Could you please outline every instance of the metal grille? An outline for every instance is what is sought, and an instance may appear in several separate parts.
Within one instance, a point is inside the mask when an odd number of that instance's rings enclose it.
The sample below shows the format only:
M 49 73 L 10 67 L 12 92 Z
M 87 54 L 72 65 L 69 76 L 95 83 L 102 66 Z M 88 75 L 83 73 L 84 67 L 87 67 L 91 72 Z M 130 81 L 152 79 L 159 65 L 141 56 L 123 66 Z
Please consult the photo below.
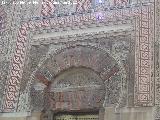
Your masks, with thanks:
M 99 118 L 98 119 L 98 114 L 76 114 L 72 115 L 68 114 L 58 114 L 60 115 L 56 115 L 53 120 L 98 120 Z

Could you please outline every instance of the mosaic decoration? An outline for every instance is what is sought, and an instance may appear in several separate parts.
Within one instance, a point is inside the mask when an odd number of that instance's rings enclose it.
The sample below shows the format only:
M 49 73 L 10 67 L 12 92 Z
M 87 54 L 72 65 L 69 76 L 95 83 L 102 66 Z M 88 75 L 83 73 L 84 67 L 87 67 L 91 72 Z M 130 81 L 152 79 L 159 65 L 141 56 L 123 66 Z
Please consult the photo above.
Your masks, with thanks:
M 22 72 L 23 72 L 22 68 L 24 64 L 25 57 L 26 43 L 26 34 L 27 26 L 23 25 L 19 31 L 18 39 L 17 40 L 16 49 L 13 60 L 12 61 L 12 66 L 10 72 L 10 78 L 7 83 L 7 89 L 6 91 L 7 95 L 6 93 L 4 108 L 7 108 L 3 111 L 7 112 L 8 110 L 8 113 L 12 109 L 18 108 L 17 107 L 15 103 L 18 99 L 19 93 L 20 84 L 20 80 L 22 77 Z
M 77 0 L 76 11 L 79 12 L 83 12 L 88 10 L 91 6 L 91 0 Z
M 119 72 L 118 67 L 116 64 L 115 60 L 107 55 L 107 53 L 101 54 L 102 50 L 97 50 L 99 49 L 93 46 L 91 46 L 85 47 L 87 46 L 82 46 L 78 45 L 80 46 L 72 46 L 68 48 L 68 47 L 59 51 L 60 53 L 54 56 L 55 58 L 51 60 L 50 59 L 46 60 L 46 63 L 40 67 L 42 68 L 36 72 L 40 73 L 38 72 L 43 70 L 48 69 L 49 72 L 53 75 L 54 75 L 53 77 L 58 74 L 58 73 L 67 69 L 73 66 L 77 67 L 84 66 L 92 69 L 98 72 L 100 72 L 101 77 L 109 79 L 113 74 Z M 109 68 L 109 71 L 105 71 L 103 70 L 104 68 L 108 70 Z M 100 56 L 101 56 L 101 58 L 97 58 Z M 98 62 L 103 61 L 100 63 Z M 45 76 L 44 73 L 43 76 Z M 103 77 L 104 76 L 106 77 Z
M 119 63 L 114 66 L 114 60 L 110 60 L 108 58 L 98 57 L 99 56 L 105 56 L 100 54 L 101 53 L 100 51 L 104 52 L 107 54 L 113 53 L 114 50 L 116 55 L 117 54 L 122 57 L 121 58 L 118 58 L 114 56 L 114 59 L 116 59 L 116 61 L 120 61 L 123 58 L 125 61 L 127 58 L 126 54 L 127 55 L 129 51 L 129 46 L 130 32 L 126 31 L 123 33 L 114 33 L 110 34 L 106 33 L 99 33 L 97 39 L 97 36 L 92 34 L 87 36 L 82 35 L 77 37 L 73 35 L 73 41 L 70 42 L 58 43 L 54 41 L 56 43 L 49 43 L 50 47 L 48 46 L 49 51 L 46 56 L 49 56 L 41 59 L 45 62 L 38 65 L 42 67 L 42 69 L 38 68 L 40 72 L 41 71 L 44 71 L 40 73 L 45 79 L 45 70 L 46 71 L 50 71 L 53 75 L 60 74 L 57 72 L 65 71 L 65 69 L 69 69 L 69 68 L 74 66 L 76 67 L 80 66 L 84 66 L 93 69 L 97 71 L 102 71 L 101 76 L 104 80 L 106 79 L 110 79 L 110 83 L 109 87 L 106 81 L 107 90 L 106 88 L 107 93 L 106 102 L 102 105 L 106 106 L 113 105 L 111 106 L 118 104 L 120 100 L 121 102 L 120 96 L 120 92 L 122 88 L 124 92 L 125 87 L 127 83 L 126 82 L 125 71 L 123 67 L 124 66 Z M 39 49 L 39 44 L 32 48 L 36 49 L 33 56 L 31 56 L 32 59 L 35 55 L 44 51 L 43 49 Z M 39 105 L 40 107 L 42 102 L 38 101 L 35 103 L 37 107 L 32 103 L 34 105 L 34 109 L 35 111 L 39 111 Z M 42 80 L 38 78 L 34 80 L 35 82 L 40 81 L 38 82 L 44 83 L 42 78 Z M 32 99 L 36 99 L 35 100 L 39 99 L 42 100 L 42 98 L 32 96 L 31 100 Z M 43 41 L 49 41 L 53 38 L 47 38 L 44 40 L 43 38 Z M 122 101 L 123 105 L 122 106 L 126 105 L 126 101 Z M 118 71 L 121 75 L 119 76 L 115 75 Z M 82 40 L 81 42 L 79 41 L 74 41 L 75 37 L 78 40 Z M 43 46 L 47 46 L 42 43 L 41 43 L 40 47 Z M 122 95 L 125 100 L 127 96 Z M 94 51 L 96 52 L 90 52 L 89 53 L 90 49 Z M 48 91 L 45 91 L 45 94 L 48 94 Z M 105 51 L 109 51 L 110 49 L 111 51 L 107 53 Z M 47 108 L 45 104 L 43 108 Z M 52 102 L 54 107 L 55 106 L 54 102 Z M 106 35 L 109 37 L 104 37 L 104 35 Z M 35 60 L 37 60 L 37 57 L 35 57 Z M 99 64 L 100 60 L 102 64 Z M 58 59 L 53 59 L 53 57 L 56 58 Z M 72 39 L 70 35 L 70 40 Z M 112 64 L 111 68 L 109 66 Z M 116 77 L 111 77 L 113 76 L 118 76 Z M 98 53 L 101 55 L 95 55 L 98 54 Z M 25 69 L 24 73 L 27 70 Z M 54 80 L 54 77 L 51 79 Z M 38 102 L 40 104 L 38 105 L 37 102 Z M 52 58 L 51 56 L 52 54 L 53 56 Z M 113 57 L 113 55 L 109 55 L 111 56 Z M 52 60 L 51 62 L 50 56 Z M 121 66 L 120 68 L 117 66 Z M 123 80 L 120 79 L 123 78 Z M 118 45 L 116 44 L 119 43 Z M 112 45 L 112 50 L 111 48 Z M 82 52 L 81 50 L 82 47 Z M 105 60 L 106 62 L 103 61 Z M 113 62 L 108 62 L 111 61 Z M 50 104 L 49 107 L 51 106 Z
M 6 20 L 5 22 L 6 18 L 6 13 L 4 11 L 2 6 L 0 6 L 0 36 L 5 28 L 5 26 Z
M 109 9 L 109 8 L 114 6 L 115 7 L 121 6 L 125 6 L 129 5 L 129 0 L 70 0 L 66 1 L 62 0 L 43 0 L 43 2 L 41 14 L 43 16 L 48 16 L 46 17 L 55 16 L 60 16 L 69 15 L 73 14 L 86 13 L 94 11 L 100 11 L 102 9 Z
M 1 16 L 0 18 L 0 27 L 2 30 L 2 26 L 3 22 L 2 23 L 3 18 Z
M 154 112 L 155 120 L 159 120 L 160 118 L 160 60 L 159 62 L 160 56 L 160 51 L 159 53 L 160 49 L 160 43 L 159 45 L 160 39 L 160 6 L 159 8 L 160 4 L 160 1 L 158 0 L 156 0 L 156 20 L 155 18 L 156 24 L 156 37 L 155 41 L 156 39 L 155 44 L 155 110 Z
M 53 2 L 55 1 L 53 0 L 43 0 L 42 9 L 41 13 L 43 17 L 44 16 L 50 16 L 54 13 L 55 9 L 55 6 Z
M 135 16 L 136 18 L 135 28 L 136 32 L 136 56 L 135 58 L 136 66 L 135 93 L 135 105 L 138 106 L 149 106 L 153 105 L 154 101 L 153 98 L 154 98 L 153 94 L 154 90 L 153 85 L 153 81 L 151 78 L 152 72 L 152 53 L 154 52 L 152 48 L 152 43 L 154 40 L 154 4 L 150 2 L 150 5 L 145 5 L 143 6 L 119 9 L 117 9 L 109 11 L 102 11 L 103 19 L 101 19 L 107 21 L 111 20 L 113 21 L 116 19 L 123 19 L 127 17 L 131 17 Z M 26 57 L 26 53 L 28 44 L 27 34 L 30 33 L 27 31 L 34 30 L 40 28 L 52 27 L 57 26 L 61 26 L 66 25 L 74 23 L 72 22 L 80 23 L 84 21 L 92 22 L 97 20 L 97 14 L 95 11 L 94 13 L 90 13 L 83 15 L 76 15 L 50 19 L 44 20 L 30 21 L 22 24 L 20 28 L 19 27 L 19 32 L 17 38 L 16 47 L 14 55 L 12 59 L 12 63 L 10 68 L 12 68 L 9 73 L 9 79 L 8 79 L 5 93 L 3 111 L 6 112 L 11 112 L 16 111 L 17 107 L 20 87 L 20 84 L 22 77 L 24 62 Z M 45 15 L 49 15 L 51 10 L 47 9 L 43 14 Z M 53 7 L 47 6 L 52 9 Z
M 121 82 L 121 76 L 117 74 L 117 71 L 115 76 L 115 74 L 113 75 L 112 76 L 109 80 L 105 82 L 106 88 L 107 89 L 105 102 L 105 104 L 104 102 L 105 106 L 108 106 L 115 105 L 115 103 L 118 103 L 120 95 L 119 90 L 120 92 L 121 87 L 119 83 Z
M 6 48 L 9 46 L 7 46 L 8 44 L 8 40 L 7 40 L 5 35 L 7 32 L 6 27 L 7 29 L 6 25 L 7 27 L 7 15 L 3 6 L 0 5 L 0 107 L 3 103 L 3 100 L 2 100 L 4 93 L 3 94 L 5 87 L 5 80 L 8 78 L 6 78 L 8 71 L 7 73 L 8 69 L 8 61 L 6 59 L 6 55 L 8 51 Z M 1 112 L 1 107 L 0 110 Z
M 44 91 L 37 91 L 34 89 L 31 90 L 31 96 L 32 98 L 35 98 L 35 99 L 31 99 L 31 103 L 30 103 L 33 108 L 32 109 L 33 111 L 39 110 L 39 111 L 42 111 L 44 107 L 43 106 L 44 106 L 44 102 L 45 102 L 43 97 L 44 97 L 44 94 L 47 94 Z M 36 98 L 40 98 L 40 99 L 36 99 Z M 47 106 L 47 107 L 49 107 Z M 48 93 L 47 93 L 48 94 Z
M 136 34 L 140 34 L 136 36 L 139 40 L 135 41 L 137 42 L 135 62 L 136 66 L 135 67 L 136 76 L 135 87 L 135 104 L 140 105 L 149 106 L 147 105 L 152 106 L 154 101 L 154 88 L 153 84 L 154 82 L 152 78 L 151 79 L 151 74 L 153 74 L 152 67 L 153 67 L 152 60 L 153 44 L 152 44 L 154 41 L 154 36 L 151 36 L 151 34 L 154 35 L 154 15 L 153 17 L 154 9 L 152 5 L 140 9 L 140 19 L 137 19 L 136 24 Z
M 89 46 L 77 46 L 73 47 L 61 50 L 60 51 L 56 56 L 50 58 L 41 66 L 40 71 L 42 71 L 48 69 L 51 73 L 55 75 L 60 74 L 60 79 L 59 77 L 53 78 L 51 87 L 51 91 L 45 91 L 47 92 L 45 93 L 50 92 L 48 93 L 54 92 L 53 94 L 60 97 L 56 97 L 58 98 L 57 102 L 55 104 L 54 96 L 53 96 L 50 107 L 52 105 L 51 109 L 55 110 L 56 109 L 63 109 L 68 110 L 73 109 L 86 109 L 89 100 L 91 104 L 87 107 L 91 108 L 95 107 L 97 108 L 101 107 L 98 105 L 116 104 L 118 102 L 121 89 L 121 76 L 118 76 L 115 74 L 119 72 L 118 68 L 119 67 L 115 65 L 115 60 L 107 55 L 107 52 L 106 54 L 101 50 L 96 49 L 92 46 L 88 47 Z M 100 100 L 101 102 L 95 102 L 96 98 L 94 97 L 97 96 L 99 92 L 103 94 L 106 90 L 108 94 L 112 94 L 106 97 L 106 99 L 110 99 L 109 101 L 104 104 L 104 100 Z M 107 88 L 107 89 L 102 89 L 104 87 L 104 83 L 103 82 L 108 79 L 112 80 L 112 81 L 110 85 L 106 84 Z M 103 79 L 103 80 L 97 75 L 93 74 L 87 71 L 91 71 L 90 69 L 92 69 L 95 71 L 100 74 Z M 114 89 L 112 90 L 116 93 L 116 97 L 109 91 L 107 90 L 110 89 Z M 75 69 L 71 68 L 73 69 L 70 74 L 70 68 L 74 66 L 79 68 Z M 95 90 L 96 95 L 91 93 L 93 92 L 88 92 L 91 90 L 89 89 Z M 73 98 L 70 102 L 69 104 L 68 102 L 68 98 L 69 96 Z M 120 80 L 115 79 L 110 77 L 117 76 Z M 77 108 L 75 98 L 79 104 L 79 107 Z M 103 87 L 97 88 L 99 85 L 103 85 Z M 95 95 L 93 96 L 87 97 L 87 95 L 91 95 L 89 94 Z M 114 101 L 110 102 L 113 98 L 111 97 L 114 97 Z M 38 99 L 34 97 L 31 99 L 33 99 L 37 100 Z M 66 70 L 67 68 L 68 72 L 62 72 Z M 82 70 L 81 66 L 85 66 Z M 83 100 L 83 102 L 82 103 L 79 101 Z M 88 68 L 90 68 L 89 70 L 85 70 Z M 102 70 L 104 69 L 108 70 L 106 71 Z M 46 76 L 43 73 L 42 76 Z M 101 98 L 101 94 L 100 96 L 97 98 Z M 75 73 L 71 74 L 72 72 L 76 72 Z M 101 64 L 98 63 L 101 61 Z M 76 95 L 79 94 L 79 97 Z M 78 74 L 76 71 L 78 70 Z M 82 71 L 86 71 L 85 73 Z M 41 82 L 43 83 L 43 79 Z M 103 97 L 106 95 L 102 95 Z M 48 96 L 51 97 L 51 95 Z M 68 76 L 63 76 L 66 75 Z M 84 101 L 83 99 L 84 96 Z M 62 102 L 65 101 L 67 102 Z M 71 104 L 73 105 L 68 105 Z
M 89 69 L 85 68 L 74 68 L 65 72 L 60 74 L 52 83 L 50 92 L 54 92 L 54 97 L 51 99 L 54 99 L 55 107 L 51 109 L 57 110 L 55 109 L 68 110 L 72 110 L 76 109 L 76 110 L 93 108 L 98 108 L 103 105 L 105 93 L 104 85 L 102 79 L 95 73 Z M 78 102 L 78 106 L 77 104 Z
M 7 42 L 8 41 L 4 41 L 5 38 L 4 37 L 5 32 L 6 28 L 6 22 L 7 18 L 6 20 L 7 16 L 7 15 L 2 6 L 0 4 L 0 55 L 2 55 L 6 54 L 6 50 L 4 50 L 6 46 L 5 46 Z M 4 58 L 0 58 L 0 62 L 2 59 Z
M 129 0 L 114 0 L 113 3 L 114 1 L 114 6 L 123 6 L 121 5 L 126 6 L 128 4 Z

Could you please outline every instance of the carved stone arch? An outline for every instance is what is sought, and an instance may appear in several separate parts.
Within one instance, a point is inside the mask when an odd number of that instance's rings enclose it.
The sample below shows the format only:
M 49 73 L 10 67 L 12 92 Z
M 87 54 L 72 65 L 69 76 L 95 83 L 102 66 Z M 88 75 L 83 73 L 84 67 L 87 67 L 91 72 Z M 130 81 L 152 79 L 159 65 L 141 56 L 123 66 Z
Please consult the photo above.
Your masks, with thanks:
M 123 82 L 125 85 L 126 81 L 126 72 L 124 68 L 123 64 L 120 57 L 117 55 L 113 53 L 108 52 L 105 48 L 102 47 L 104 46 L 98 45 L 100 46 L 90 45 L 86 45 L 77 44 L 73 45 L 68 47 L 68 46 L 63 47 L 65 46 L 58 48 L 60 49 L 56 49 L 56 51 L 54 51 L 52 50 L 47 53 L 46 57 L 41 60 L 41 62 L 39 62 L 38 66 L 34 72 L 33 72 L 32 76 L 34 76 L 37 70 L 38 71 L 41 67 L 46 61 L 48 59 L 52 56 L 54 56 L 66 50 L 67 49 L 71 49 L 69 48 L 80 46 L 92 48 L 96 50 L 98 50 L 102 51 L 108 55 L 115 60 L 120 69 L 121 73 L 121 74 L 123 77 Z
M 126 85 L 122 85 L 123 84 L 126 83 L 126 78 L 121 78 L 125 76 L 121 75 L 125 73 L 124 72 L 119 65 L 119 60 L 118 62 L 108 53 L 104 50 L 100 48 L 94 47 L 96 46 L 80 45 L 74 45 L 76 46 L 72 46 L 61 49 L 54 53 L 47 56 L 47 58 L 45 58 L 44 62 L 42 62 L 40 66 L 34 73 L 36 77 L 37 78 L 41 80 L 41 82 L 45 84 L 46 85 L 48 85 L 50 80 L 52 79 L 58 74 L 62 71 L 71 67 L 80 67 L 84 66 L 90 68 L 99 73 L 99 74 L 104 80 L 107 79 L 115 79 L 111 77 L 117 72 L 120 78 L 121 84 L 117 86 L 120 86 L 120 90 L 119 99 L 115 106 L 119 107 L 119 104 L 121 104 L 123 98 L 127 96 L 124 95 L 126 94 L 125 89 L 126 91 Z M 91 52 L 90 56 L 86 56 L 82 61 L 82 58 L 79 64 L 75 64 L 76 62 L 72 64 L 68 65 L 62 60 L 64 60 L 62 56 L 67 55 L 65 52 L 68 51 L 68 54 L 72 55 L 76 59 L 71 59 L 68 61 L 78 60 L 75 56 L 77 55 L 73 53 L 77 53 L 78 54 L 78 49 L 81 49 L 79 52 L 80 54 L 80 51 L 82 52 L 89 51 L 86 55 Z M 53 68 L 48 67 L 51 66 L 51 59 L 56 59 L 59 63 Z M 94 58 L 95 55 L 95 59 L 99 59 L 100 58 L 102 59 L 101 64 L 97 64 L 96 63 L 92 58 Z M 115 64 L 107 64 L 106 65 L 107 61 L 113 62 Z M 110 70 L 107 68 L 104 67 L 110 66 Z M 99 52 L 100 56 L 96 56 Z M 88 58 L 90 58 L 90 60 L 91 61 L 87 61 Z M 54 69 L 56 69 L 55 71 L 51 71 Z M 48 70 L 48 74 L 49 75 L 43 73 L 47 73 Z M 91 63 L 93 64 L 88 64 Z M 82 54 L 84 55 L 86 54 Z M 100 61 L 98 62 L 100 63 Z M 85 50 L 86 49 L 88 50 Z M 53 61 L 55 60 L 52 60 Z M 60 65 L 62 66 L 59 66 Z M 48 76 L 48 79 L 47 77 Z M 122 88 L 123 87 L 125 88 Z
M 118 64 L 120 63 L 116 61 L 109 53 L 102 49 L 94 46 L 84 45 L 74 45 L 76 46 L 72 46 L 61 49 L 59 49 L 54 53 L 50 54 L 43 60 L 42 61 L 38 66 L 41 66 L 37 68 L 34 73 L 36 73 L 42 70 L 44 69 L 42 68 L 46 68 L 46 65 L 49 67 L 48 63 L 52 61 L 49 60 L 56 58 L 54 59 L 65 60 L 63 59 L 58 58 L 56 57 L 60 57 L 62 58 L 63 51 L 64 53 L 66 50 L 75 49 L 75 50 L 80 47 L 91 49 L 94 51 L 97 51 L 102 53 L 101 56 L 107 56 L 107 58 L 111 58 L 110 61 L 114 62 L 114 65 L 112 65 L 112 66 L 117 65 L 116 66 L 119 70 L 117 71 L 121 71 L 122 68 L 123 67 Z M 61 63 L 62 66 L 56 66 L 59 68 L 54 68 L 56 71 L 52 75 L 54 74 L 55 75 L 62 71 L 66 69 L 74 66 L 76 67 L 80 66 L 84 66 L 90 68 L 91 68 L 97 72 L 99 72 L 101 76 L 101 77 L 105 79 L 105 72 L 106 72 L 103 65 L 103 68 L 100 64 L 90 64 L 94 62 L 93 59 L 90 59 L 90 61 L 88 61 L 86 59 L 90 58 L 90 56 L 85 56 L 83 60 L 85 60 L 87 61 L 86 62 L 80 61 L 80 63 L 78 64 L 64 64 L 63 62 L 63 66 Z M 95 60 L 99 58 L 100 56 L 101 55 L 97 56 L 96 55 L 98 54 L 93 54 L 97 57 L 93 57 L 96 59 Z M 107 59 L 102 59 L 102 61 L 101 62 L 105 60 Z M 111 67 L 111 65 L 109 63 L 108 65 Z M 87 51 L 89 50 L 84 50 L 84 52 Z M 88 64 L 85 63 L 89 62 L 88 63 Z M 78 59 L 81 60 L 83 59 Z M 73 51 L 72 53 L 74 53 Z M 87 53 L 86 55 L 88 55 Z M 43 67 L 44 65 L 45 67 Z M 99 67 L 101 66 L 101 68 Z M 84 63 L 86 64 L 83 64 Z

